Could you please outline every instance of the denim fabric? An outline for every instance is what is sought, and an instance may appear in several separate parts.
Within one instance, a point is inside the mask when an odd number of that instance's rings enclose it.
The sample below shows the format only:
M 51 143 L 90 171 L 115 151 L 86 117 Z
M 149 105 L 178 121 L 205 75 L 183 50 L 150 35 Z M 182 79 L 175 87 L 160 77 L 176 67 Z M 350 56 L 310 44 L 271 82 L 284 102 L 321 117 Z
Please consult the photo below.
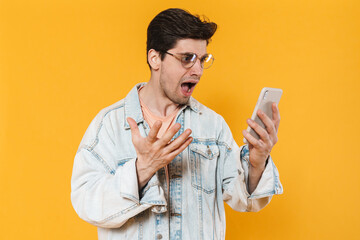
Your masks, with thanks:
M 135 165 L 136 159 L 136 152 L 132 143 L 130 128 L 125 118 L 131 117 L 136 121 L 143 136 L 149 134 L 149 125 L 144 121 L 140 106 L 137 89 L 145 83 L 141 83 L 133 88 L 126 98 L 102 110 L 91 123 L 82 140 L 75 157 L 71 186 L 71 198 L 74 209 L 81 218 L 98 227 L 98 236 L 100 240 L 146 239 L 225 239 L 225 216 L 224 201 L 236 211 L 258 211 L 267 205 L 274 194 L 279 194 L 283 191 L 278 172 L 270 156 L 265 170 L 255 191 L 250 195 L 247 190 L 247 185 L 249 162 L 249 152 L 246 144 L 239 149 L 232 136 L 231 131 L 222 117 L 192 98 L 178 113 L 176 120 L 182 126 L 176 137 L 189 127 L 192 131 L 193 142 L 169 164 L 170 186 L 167 187 L 165 170 L 160 168 L 143 189 L 139 192 Z M 169 188 L 169 197 L 165 194 Z

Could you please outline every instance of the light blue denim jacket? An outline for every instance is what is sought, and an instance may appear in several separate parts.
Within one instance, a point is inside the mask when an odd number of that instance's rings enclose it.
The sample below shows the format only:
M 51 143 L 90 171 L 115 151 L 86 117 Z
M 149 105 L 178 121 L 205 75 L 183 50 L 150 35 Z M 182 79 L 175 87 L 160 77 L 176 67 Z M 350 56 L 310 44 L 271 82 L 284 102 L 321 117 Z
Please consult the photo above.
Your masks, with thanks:
M 258 211 L 267 205 L 274 194 L 279 194 L 283 191 L 278 172 L 270 156 L 265 170 L 255 191 L 250 196 L 247 190 L 247 184 L 249 164 L 248 160 L 249 154 L 247 145 L 239 148 L 233 138 L 230 130 L 223 118 L 191 97 L 189 103 L 179 111 L 176 121 L 182 125 L 176 137 L 189 127 L 192 131 L 193 142 L 169 164 L 169 185 L 167 186 L 165 170 L 160 168 L 143 189 L 139 192 L 135 162 L 137 157 L 131 138 L 131 130 L 126 120 L 129 116 L 137 122 L 142 135 L 146 136 L 150 130 L 142 115 L 137 88 L 145 83 L 136 85 L 125 98 L 101 111 L 91 123 L 82 140 L 75 157 L 71 186 L 71 198 L 73 206 L 79 216 L 86 221 L 98 227 L 98 236 L 100 240 L 147 239 L 225 239 L 225 216 L 224 201 L 236 211 Z M 169 197 L 167 193 L 169 186 Z

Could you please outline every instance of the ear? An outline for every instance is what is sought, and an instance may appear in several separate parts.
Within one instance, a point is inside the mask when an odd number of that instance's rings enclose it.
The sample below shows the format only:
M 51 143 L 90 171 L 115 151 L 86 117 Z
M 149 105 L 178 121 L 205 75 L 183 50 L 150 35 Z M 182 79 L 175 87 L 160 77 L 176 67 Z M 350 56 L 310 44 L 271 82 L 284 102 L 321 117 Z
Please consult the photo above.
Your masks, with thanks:
M 159 52 L 155 51 L 154 49 L 150 49 L 148 52 L 148 60 L 149 64 L 153 70 L 158 70 L 160 67 L 161 62 L 161 58 Z

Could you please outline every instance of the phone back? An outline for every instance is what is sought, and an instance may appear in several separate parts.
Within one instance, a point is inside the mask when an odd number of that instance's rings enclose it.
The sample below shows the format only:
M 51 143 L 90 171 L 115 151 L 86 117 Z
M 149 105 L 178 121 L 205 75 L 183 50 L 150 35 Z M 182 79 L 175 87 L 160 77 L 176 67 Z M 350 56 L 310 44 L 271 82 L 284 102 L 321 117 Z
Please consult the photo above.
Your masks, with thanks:
M 272 104 L 274 101 L 277 105 L 279 103 L 282 93 L 282 89 L 264 87 L 266 88 L 263 88 L 260 94 L 256 105 L 251 118 L 253 120 L 257 123 L 262 127 L 265 128 L 265 126 L 257 114 L 258 109 L 262 110 L 271 120 L 272 118 Z M 253 136 L 257 139 L 259 139 L 260 138 L 258 134 L 251 128 L 248 125 L 247 131 Z

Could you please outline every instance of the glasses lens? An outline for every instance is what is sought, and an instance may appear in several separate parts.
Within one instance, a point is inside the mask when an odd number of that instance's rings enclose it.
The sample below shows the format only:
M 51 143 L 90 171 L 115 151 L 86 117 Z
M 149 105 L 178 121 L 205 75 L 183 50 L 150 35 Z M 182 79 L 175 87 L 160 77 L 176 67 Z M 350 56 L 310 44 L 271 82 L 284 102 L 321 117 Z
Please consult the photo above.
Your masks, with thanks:
M 180 59 L 183 66 L 183 67 L 187 68 L 191 68 L 194 65 L 198 58 L 196 54 L 194 53 L 184 53 L 186 54 L 182 54 L 181 59 Z M 201 66 L 205 69 L 209 68 L 213 63 L 214 59 L 212 55 L 213 54 L 205 54 L 200 60 Z
M 210 67 L 213 63 L 214 59 L 212 55 L 213 54 L 208 54 L 203 57 L 201 63 L 202 61 L 202 65 L 204 69 L 206 69 Z
M 189 68 L 192 67 L 197 59 L 197 58 L 196 54 L 194 54 L 188 53 L 190 54 L 185 54 L 181 57 L 181 61 L 183 65 L 185 68 Z

